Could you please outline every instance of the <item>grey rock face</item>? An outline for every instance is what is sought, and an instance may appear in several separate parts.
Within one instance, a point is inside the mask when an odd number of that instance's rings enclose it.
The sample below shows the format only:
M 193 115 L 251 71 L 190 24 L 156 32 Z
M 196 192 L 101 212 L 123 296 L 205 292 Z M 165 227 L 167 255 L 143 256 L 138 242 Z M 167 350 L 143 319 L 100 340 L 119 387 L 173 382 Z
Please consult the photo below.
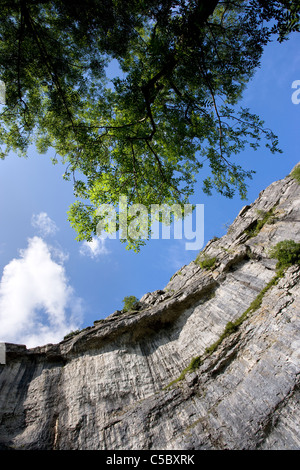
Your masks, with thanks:
M 212 269 L 203 269 L 194 261 L 177 272 L 163 290 L 145 294 L 140 301 L 141 308 L 134 312 L 117 312 L 58 344 L 29 349 L 24 346 L 6 344 L 6 364 L 0 364 L 0 447 L 23 449 L 106 449 L 110 450 L 183 449 L 300 449 L 299 373 L 300 369 L 300 265 L 291 266 L 279 280 L 266 291 L 258 308 L 247 315 L 237 328 L 220 340 L 226 327 L 240 318 L 276 273 L 276 260 L 269 258 L 269 249 L 279 241 L 290 239 L 300 242 L 300 185 L 289 176 L 267 187 L 254 203 L 242 209 L 224 237 L 209 242 L 200 256 L 207 259 L 216 258 Z M 254 234 L 257 221 L 272 209 L 272 217 Z M 198 367 L 189 367 L 192 358 L 199 358 Z

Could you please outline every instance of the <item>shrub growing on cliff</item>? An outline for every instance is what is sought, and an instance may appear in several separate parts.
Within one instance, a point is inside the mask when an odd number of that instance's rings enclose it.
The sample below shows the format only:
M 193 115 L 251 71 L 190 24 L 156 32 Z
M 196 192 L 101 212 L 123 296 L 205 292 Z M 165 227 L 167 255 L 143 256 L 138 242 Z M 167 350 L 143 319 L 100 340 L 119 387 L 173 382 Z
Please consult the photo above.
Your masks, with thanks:
M 195 261 L 195 263 L 199 265 L 202 269 L 213 269 L 216 263 L 216 257 L 208 258 L 210 257 L 205 256 L 201 258 L 201 256 L 198 256 Z
M 276 267 L 278 269 L 284 269 L 295 264 L 300 264 L 300 243 L 296 243 L 295 241 L 291 240 L 285 240 L 278 243 L 271 249 L 269 254 L 271 258 L 274 258 L 278 260 Z
M 139 300 L 134 296 L 126 296 L 123 300 L 124 304 L 123 311 L 126 312 L 134 310 L 137 308 Z
M 292 171 L 291 175 L 300 185 L 300 165 L 298 166 Z

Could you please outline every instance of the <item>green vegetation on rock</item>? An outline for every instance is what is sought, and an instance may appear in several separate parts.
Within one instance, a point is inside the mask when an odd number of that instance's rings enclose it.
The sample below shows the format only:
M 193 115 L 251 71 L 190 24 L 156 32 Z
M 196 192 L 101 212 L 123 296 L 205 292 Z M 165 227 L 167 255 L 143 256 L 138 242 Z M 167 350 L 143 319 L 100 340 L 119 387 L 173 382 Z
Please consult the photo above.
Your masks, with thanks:
M 259 218 L 245 230 L 245 233 L 251 238 L 257 236 L 260 231 L 263 227 L 263 226 L 267 224 L 271 224 L 275 223 L 277 219 L 274 215 L 274 208 L 273 208 L 266 212 L 262 210 L 258 211 Z
M 201 258 L 201 254 L 196 258 L 195 263 L 197 264 L 203 269 L 212 269 L 215 267 L 216 261 L 216 257 L 214 257 L 210 258 L 206 256 L 202 257 Z
M 285 240 L 278 243 L 270 250 L 269 256 L 272 258 L 276 258 L 278 261 L 276 266 L 277 270 L 284 269 L 295 264 L 300 264 L 300 243 L 296 243 L 295 241 L 291 240 Z
M 198 356 L 193 358 L 188 366 L 181 372 L 180 376 L 169 384 L 166 388 L 167 388 L 176 383 L 184 379 L 185 375 L 193 372 L 199 368 L 202 362 L 202 360 L 200 356 Z
M 291 172 L 291 176 L 300 184 L 300 165 L 299 165 Z
M 136 310 L 139 300 L 134 296 L 126 296 L 123 300 L 124 305 L 123 310 L 125 312 Z

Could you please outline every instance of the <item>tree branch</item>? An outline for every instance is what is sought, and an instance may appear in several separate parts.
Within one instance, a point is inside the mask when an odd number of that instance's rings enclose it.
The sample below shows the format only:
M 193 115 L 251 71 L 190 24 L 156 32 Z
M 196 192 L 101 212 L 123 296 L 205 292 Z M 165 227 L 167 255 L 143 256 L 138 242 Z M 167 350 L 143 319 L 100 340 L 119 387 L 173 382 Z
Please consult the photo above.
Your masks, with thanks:
M 42 57 L 45 57 L 45 64 L 48 72 L 51 78 L 55 84 L 59 92 L 61 97 L 68 116 L 71 123 L 72 128 L 76 136 L 75 125 L 74 127 L 73 117 L 68 105 L 63 91 L 61 87 L 60 81 L 58 76 L 55 72 L 55 69 L 49 56 L 42 40 L 39 36 L 36 30 L 35 23 L 25 5 L 24 6 L 24 14 L 26 18 L 28 25 L 32 32 L 36 43 L 40 52 Z
M 154 149 L 150 145 L 148 140 L 146 140 L 146 143 L 148 147 L 154 156 L 158 164 L 159 170 L 162 177 L 162 180 L 170 186 L 179 194 L 181 194 L 181 191 L 172 184 L 170 180 L 168 181 L 165 176 L 161 162 L 157 154 Z
M 21 77 L 20 79 L 21 71 L 21 47 L 23 39 L 25 27 L 24 16 L 24 5 L 22 1 L 21 4 L 21 13 L 20 26 L 18 38 L 18 45 L 17 66 L 17 73 L 18 93 L 20 101 L 24 106 L 24 113 L 23 113 L 25 125 L 28 126 L 28 123 L 26 119 L 26 113 L 28 109 L 27 105 L 23 98 L 22 94 L 21 85 Z
M 136 161 L 134 149 L 133 143 L 131 142 L 132 155 L 133 161 L 133 166 L 134 180 L 135 190 L 139 201 L 139 198 L 140 200 L 139 194 L 137 182 L 137 178 Z

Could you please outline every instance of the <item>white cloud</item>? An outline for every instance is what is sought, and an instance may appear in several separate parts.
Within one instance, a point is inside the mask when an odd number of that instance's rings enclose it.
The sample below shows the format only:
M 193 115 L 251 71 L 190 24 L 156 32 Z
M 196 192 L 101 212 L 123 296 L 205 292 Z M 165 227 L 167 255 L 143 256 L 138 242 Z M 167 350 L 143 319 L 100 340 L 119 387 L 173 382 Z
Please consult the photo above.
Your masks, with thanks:
M 105 255 L 109 253 L 108 249 L 105 245 L 105 239 L 99 238 L 92 238 L 94 239 L 90 242 L 84 241 L 80 249 L 80 254 L 88 256 L 92 258 L 96 258 L 102 255 Z
M 46 212 L 42 212 L 40 213 L 32 216 L 32 226 L 38 230 L 42 236 L 46 236 L 53 235 L 58 231 L 58 228 L 54 221 L 48 216 Z
M 64 335 L 70 331 L 78 329 L 83 311 L 82 300 L 76 296 L 74 290 L 69 284 L 63 264 L 54 260 L 52 250 L 41 237 L 36 236 L 28 240 L 28 245 L 26 249 L 20 251 L 20 257 L 9 262 L 4 268 L 2 278 L 0 282 L 0 341 L 26 344 L 27 348 L 61 341 Z M 60 260 L 64 259 L 62 254 Z

